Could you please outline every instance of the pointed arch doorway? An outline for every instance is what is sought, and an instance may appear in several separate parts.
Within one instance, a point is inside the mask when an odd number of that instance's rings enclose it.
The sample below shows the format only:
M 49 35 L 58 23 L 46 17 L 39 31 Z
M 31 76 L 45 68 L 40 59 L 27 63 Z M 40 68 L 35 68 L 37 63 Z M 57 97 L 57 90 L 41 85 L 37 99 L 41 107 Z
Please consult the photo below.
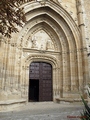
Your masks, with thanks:
M 29 75 L 29 99 L 28 97 L 29 101 L 52 101 L 53 98 L 51 97 L 53 96 L 52 93 L 52 68 L 51 64 L 44 62 L 33 62 L 30 64 Z

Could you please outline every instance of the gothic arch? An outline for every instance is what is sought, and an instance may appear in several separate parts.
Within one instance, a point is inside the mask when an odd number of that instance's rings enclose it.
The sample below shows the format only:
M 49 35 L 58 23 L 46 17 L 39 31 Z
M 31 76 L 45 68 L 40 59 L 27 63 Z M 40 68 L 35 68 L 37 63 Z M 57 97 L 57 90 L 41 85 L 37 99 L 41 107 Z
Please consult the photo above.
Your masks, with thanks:
M 41 6 L 41 5 L 35 2 L 33 2 L 33 6 L 35 3 L 35 5 L 36 6 L 32 7 L 32 3 L 25 6 L 26 7 L 25 12 L 27 17 L 29 15 L 29 11 L 31 15 L 32 16 L 28 17 L 27 18 L 28 21 L 33 18 L 40 15 L 44 14 L 48 14 L 49 16 L 49 13 L 45 13 L 48 11 L 45 9 L 46 8 L 52 11 L 53 14 L 53 12 L 56 13 L 59 17 L 60 15 L 63 20 L 63 23 L 65 20 L 65 25 L 69 25 L 68 26 L 73 34 L 75 40 L 78 47 L 79 47 L 81 43 L 79 42 L 81 41 L 80 38 L 80 32 L 76 24 L 68 12 L 61 6 L 57 4 L 56 4 L 52 1 L 47 1 L 45 5 L 46 6 Z M 31 13 L 36 11 L 34 10 L 37 10 L 38 11 L 38 8 L 39 9 L 41 9 L 41 11 L 39 10 L 39 12 L 37 12 L 36 16 L 35 14 L 33 14 L 33 17 Z M 55 20 L 55 21 L 59 22 L 57 20 L 59 19 Z M 44 12 L 43 11 L 44 8 Z M 53 17 L 52 15 L 51 17 Z
M 31 39 L 33 35 L 37 32 L 42 29 L 43 30 L 47 33 L 54 43 L 55 47 L 55 51 L 51 53 L 45 52 L 46 56 L 47 56 L 50 54 L 52 54 L 53 58 L 56 57 L 60 66 L 60 68 L 57 67 L 56 69 L 60 69 L 58 71 L 60 75 L 57 81 L 60 82 L 61 82 L 61 86 L 55 87 L 57 88 L 56 92 L 57 90 L 56 94 L 60 92 L 59 89 L 63 90 L 63 97 L 68 97 L 68 94 L 73 94 L 73 91 L 78 91 L 81 89 L 80 86 L 83 86 L 83 69 L 82 63 L 83 59 L 82 54 L 82 45 L 80 32 L 75 22 L 67 11 L 61 6 L 57 4 L 52 1 L 47 1 L 45 5 L 46 6 L 40 6 L 42 5 L 38 3 L 33 1 L 23 5 L 25 9 L 25 13 L 27 20 L 27 22 L 20 31 L 18 35 L 17 44 L 18 47 L 22 49 L 22 53 L 23 55 L 24 51 L 28 52 L 28 54 L 31 54 L 31 59 L 34 54 L 36 55 L 36 56 L 44 53 L 40 53 L 40 51 L 33 51 L 29 48 L 27 48 L 27 46 Z M 21 57 L 22 63 L 26 66 L 27 66 L 25 62 L 24 60 L 23 62 L 23 57 Z M 36 60 L 49 60 L 49 57 L 46 58 L 48 59 L 42 59 L 37 58 Z M 26 63 L 30 64 L 30 60 Z M 22 79 L 23 79 L 22 75 L 21 78 Z M 31 60 L 32 61 L 36 59 Z M 33 8 L 32 6 L 33 3 Z M 29 52 L 31 51 L 32 53 Z M 62 72 L 62 76 L 61 74 Z
M 24 0 L 22 5 L 20 6 L 25 8 L 25 13 L 27 21 L 28 22 L 23 25 L 23 28 L 19 28 L 19 32 L 16 34 L 12 34 L 12 37 L 10 41 L 5 41 L 5 42 L 1 40 L 1 44 L 2 54 L 0 61 L 1 61 L 1 73 L 0 80 L 1 78 L 0 88 L 1 92 L 0 94 L 1 96 L 0 101 L 5 100 L 5 109 L 8 100 L 13 100 L 16 98 L 18 99 L 16 102 L 19 100 L 22 102 L 23 97 L 25 102 L 28 97 L 28 93 L 29 71 L 29 66 L 31 62 L 36 61 L 41 61 L 46 62 L 51 64 L 53 69 L 53 99 L 54 101 L 57 97 L 60 98 L 75 98 L 77 99 L 81 96 L 77 94 L 81 92 L 82 88 L 83 89 L 83 93 L 82 93 L 84 96 L 84 88 L 88 81 L 88 72 L 87 53 L 85 45 L 84 37 L 82 34 L 83 28 L 83 24 L 80 24 L 81 29 L 81 32 L 73 19 L 70 15 L 60 4 L 56 4 L 55 2 L 51 0 L 47 0 L 45 4 L 46 5 L 41 5 L 41 4 L 35 1 L 29 2 L 29 0 Z M 43 49 L 34 49 L 32 48 L 32 43 L 31 41 L 33 36 L 41 30 L 45 32 L 45 33 L 50 39 L 54 44 L 53 50 Z M 31 46 L 29 46 L 29 42 L 30 44 Z M 41 41 L 37 42 L 40 43 Z
M 41 61 L 50 63 L 53 67 L 54 68 L 59 67 L 59 64 L 57 59 L 56 58 L 49 55 L 42 55 L 38 54 L 38 56 L 36 53 L 35 55 L 31 55 L 27 56 L 24 60 L 25 66 L 29 66 L 30 63 L 34 61 Z
M 23 48 L 23 45 L 28 44 L 28 43 L 30 39 L 33 35 L 37 31 L 41 29 L 48 31 L 50 33 L 50 37 L 55 39 L 53 40 L 56 46 L 56 52 L 59 52 L 60 56 L 59 56 L 61 61 L 58 62 L 61 63 L 62 63 L 62 69 L 63 73 L 62 77 L 63 81 L 63 89 L 65 92 L 69 91 L 77 91 L 81 88 L 79 88 L 79 84 L 83 81 L 82 72 L 83 74 L 82 67 L 82 60 L 81 45 L 80 32 L 76 24 L 72 18 L 66 10 L 65 10 L 60 6 L 56 4 L 52 1 L 47 1 L 45 5 L 46 6 L 41 6 L 41 5 L 35 2 L 33 2 L 34 7 L 32 7 L 32 2 L 24 6 L 25 10 L 26 18 L 27 18 L 27 22 L 21 31 L 20 30 L 19 36 L 20 36 L 17 40 L 18 45 Z M 67 72 L 68 71 L 70 72 Z

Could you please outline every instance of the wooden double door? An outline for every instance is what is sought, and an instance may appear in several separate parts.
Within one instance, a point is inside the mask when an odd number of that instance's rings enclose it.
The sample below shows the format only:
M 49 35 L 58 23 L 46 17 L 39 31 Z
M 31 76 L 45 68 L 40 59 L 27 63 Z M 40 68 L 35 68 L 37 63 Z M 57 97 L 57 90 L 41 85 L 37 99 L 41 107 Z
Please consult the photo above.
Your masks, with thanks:
M 52 67 L 49 63 L 41 62 L 32 62 L 30 66 L 29 79 L 29 101 L 52 101 Z

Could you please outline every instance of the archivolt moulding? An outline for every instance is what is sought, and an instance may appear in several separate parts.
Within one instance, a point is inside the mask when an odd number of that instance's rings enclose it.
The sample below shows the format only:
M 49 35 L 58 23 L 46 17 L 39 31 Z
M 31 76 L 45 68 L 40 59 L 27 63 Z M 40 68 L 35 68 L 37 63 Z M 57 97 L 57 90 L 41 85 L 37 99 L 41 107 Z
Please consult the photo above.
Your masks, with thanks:
M 29 66 L 31 62 L 38 61 L 46 62 L 50 63 L 53 67 L 54 68 L 60 67 L 59 66 L 58 60 L 54 57 L 49 55 L 38 55 L 34 54 L 36 55 L 31 55 L 27 56 L 24 62 L 25 62 L 25 66 Z

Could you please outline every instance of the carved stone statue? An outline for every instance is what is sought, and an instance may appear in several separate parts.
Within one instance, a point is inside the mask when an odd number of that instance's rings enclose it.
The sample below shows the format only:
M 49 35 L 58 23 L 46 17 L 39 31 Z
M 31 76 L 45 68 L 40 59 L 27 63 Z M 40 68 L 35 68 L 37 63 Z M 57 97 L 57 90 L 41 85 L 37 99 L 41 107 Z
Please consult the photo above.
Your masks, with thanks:
M 37 41 L 35 37 L 32 39 L 32 47 L 30 48 L 38 48 L 37 45 Z
M 53 44 L 51 40 L 48 40 L 46 43 L 46 50 L 54 50 L 54 48 Z

